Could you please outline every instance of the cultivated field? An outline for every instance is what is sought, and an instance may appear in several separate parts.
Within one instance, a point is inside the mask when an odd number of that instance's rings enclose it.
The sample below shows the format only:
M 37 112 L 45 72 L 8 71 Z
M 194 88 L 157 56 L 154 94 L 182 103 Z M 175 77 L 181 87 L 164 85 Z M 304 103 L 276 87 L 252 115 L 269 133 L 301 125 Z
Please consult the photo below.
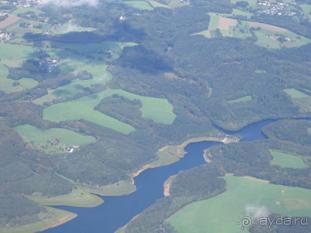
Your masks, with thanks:
M 3 65 L 0 64 L 0 91 L 4 92 L 5 93 L 12 93 L 22 91 L 28 89 L 30 89 L 34 87 L 38 84 L 35 80 L 27 78 L 23 78 L 18 80 L 13 80 L 8 78 L 8 73 L 9 75 L 8 68 Z
M 125 4 L 131 7 L 141 10 L 152 10 L 159 7 L 172 9 L 180 7 L 182 7 L 189 4 L 189 2 L 188 1 L 172 0 L 167 0 L 165 4 L 160 2 L 156 0 L 125 0 L 124 3 Z
M 7 28 L 7 27 L 16 23 L 19 19 L 17 16 L 13 15 L 7 15 L 9 16 L 5 19 L 1 21 L 0 22 L 0 30 L 3 29 Z
M 294 154 L 287 153 L 282 151 L 278 150 L 271 149 L 270 152 L 273 157 L 273 160 L 271 161 L 271 165 L 275 165 L 286 168 L 300 169 L 301 168 L 306 168 L 309 166 L 303 161 L 302 156 L 301 156 Z
M 214 38 L 220 36 L 237 38 L 242 39 L 253 39 L 255 43 L 259 46 L 264 47 L 270 49 L 276 49 L 298 47 L 305 45 L 310 43 L 310 39 L 296 34 L 284 28 L 279 27 L 267 24 L 249 21 L 235 19 L 228 17 L 223 16 L 219 14 L 214 13 L 210 13 L 210 22 L 207 30 L 200 32 L 194 35 L 200 35 L 204 36 L 208 38 Z
M 244 96 L 236 99 L 234 99 L 227 101 L 229 104 L 239 103 L 243 103 L 250 102 L 252 100 L 252 96 Z
M 55 128 L 44 130 L 35 127 L 30 125 L 21 125 L 14 128 L 20 135 L 23 139 L 31 148 L 36 149 L 43 151 L 47 153 L 68 153 L 72 152 L 77 149 L 81 146 L 87 145 L 93 143 L 97 140 L 94 137 L 82 135 L 73 131 L 61 128 Z
M 311 96 L 301 91 L 294 88 L 286 88 L 288 89 L 284 89 L 284 91 L 291 99 L 293 103 L 299 107 L 300 111 L 301 112 L 305 113 L 306 112 L 310 112 L 311 110 Z M 304 90 L 307 92 L 310 90 Z
M 277 213 L 282 215 L 291 217 L 298 216 L 302 216 L 311 217 L 311 203 L 310 201 L 311 191 L 307 189 L 297 188 L 279 185 L 270 184 L 254 178 L 250 179 L 246 177 L 227 176 L 225 176 L 227 191 L 221 194 L 209 199 L 192 203 L 183 208 L 168 219 L 168 221 L 174 228 L 177 232 L 182 233 L 235 233 L 243 232 L 241 228 L 243 217 L 266 217 L 271 213 Z M 248 232 L 247 230 L 249 226 L 245 226 L 244 232 Z
M 43 114 L 43 119 L 58 122 L 73 120 L 85 120 L 101 126 L 106 127 L 125 134 L 129 134 L 135 130 L 133 126 L 122 122 L 105 114 L 95 110 L 95 108 L 103 99 L 114 95 L 118 95 L 126 98 L 130 100 L 139 100 L 142 105 L 141 109 L 142 117 L 145 118 L 150 119 L 157 123 L 170 124 L 174 121 L 175 117 L 172 105 L 165 99 L 155 98 L 136 95 L 122 90 L 107 90 L 102 92 L 74 100 L 52 105 L 44 109 Z

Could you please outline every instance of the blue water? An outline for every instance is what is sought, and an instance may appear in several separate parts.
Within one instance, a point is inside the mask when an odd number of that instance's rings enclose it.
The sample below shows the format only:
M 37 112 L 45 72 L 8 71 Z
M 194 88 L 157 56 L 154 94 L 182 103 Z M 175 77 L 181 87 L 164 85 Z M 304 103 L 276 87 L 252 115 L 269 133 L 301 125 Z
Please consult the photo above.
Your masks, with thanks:
M 105 202 L 103 205 L 93 208 L 60 207 L 61 208 L 78 214 L 78 217 L 67 223 L 58 227 L 44 231 L 47 233 L 112 233 L 130 221 L 134 217 L 152 204 L 157 200 L 163 197 L 163 183 L 171 176 L 188 169 L 199 166 L 205 163 L 203 156 L 203 150 L 221 143 L 213 142 L 200 142 L 198 143 L 192 143 L 186 147 L 186 156 L 177 162 L 167 166 L 147 170 L 143 172 L 137 177 L 135 178 L 135 182 L 137 189 L 134 193 L 128 195 L 117 197 L 113 197 L 107 196 L 103 197 Z M 250 125 L 238 131 L 224 131 L 226 134 L 240 137 L 242 141 L 250 141 L 264 139 L 266 138 L 261 129 L 274 120 L 265 120 Z

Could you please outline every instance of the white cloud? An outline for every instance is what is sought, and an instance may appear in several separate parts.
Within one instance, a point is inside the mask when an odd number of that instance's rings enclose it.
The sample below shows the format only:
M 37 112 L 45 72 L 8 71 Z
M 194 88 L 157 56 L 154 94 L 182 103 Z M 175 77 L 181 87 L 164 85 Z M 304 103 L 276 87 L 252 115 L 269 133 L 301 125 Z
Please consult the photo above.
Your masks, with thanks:
M 245 211 L 247 216 L 252 218 L 254 219 L 267 218 L 270 214 L 269 210 L 264 206 L 257 206 L 253 205 L 249 205 L 245 207 Z
M 99 0 L 42 0 L 41 3 L 44 4 L 52 4 L 63 7 L 72 7 L 76 6 L 87 5 L 95 7 L 99 2 Z

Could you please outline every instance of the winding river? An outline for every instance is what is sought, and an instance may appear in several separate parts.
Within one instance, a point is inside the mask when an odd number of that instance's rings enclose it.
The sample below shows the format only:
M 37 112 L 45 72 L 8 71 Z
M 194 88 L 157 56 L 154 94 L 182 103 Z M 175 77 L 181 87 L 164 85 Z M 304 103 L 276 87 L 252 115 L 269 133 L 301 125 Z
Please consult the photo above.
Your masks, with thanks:
M 134 217 L 152 204 L 157 200 L 163 197 L 163 184 L 169 177 L 178 173 L 179 172 L 199 166 L 205 163 L 203 156 L 203 151 L 208 148 L 221 143 L 215 142 L 200 142 L 196 143 L 191 143 L 185 148 L 186 154 L 182 159 L 175 163 L 167 166 L 146 170 L 134 179 L 137 189 L 135 192 L 125 196 L 113 197 L 105 196 L 104 199 L 105 203 L 103 205 L 93 208 L 60 207 L 61 208 L 78 214 L 78 217 L 67 223 L 52 229 L 45 231 L 47 233 L 61 233 L 65 232 L 72 233 L 84 233 L 88 232 L 97 233 L 112 233 L 129 222 Z M 266 138 L 262 132 L 262 128 L 274 120 L 264 120 L 250 125 L 238 131 L 224 131 L 227 135 L 238 136 L 243 141 L 250 141 L 264 139 Z

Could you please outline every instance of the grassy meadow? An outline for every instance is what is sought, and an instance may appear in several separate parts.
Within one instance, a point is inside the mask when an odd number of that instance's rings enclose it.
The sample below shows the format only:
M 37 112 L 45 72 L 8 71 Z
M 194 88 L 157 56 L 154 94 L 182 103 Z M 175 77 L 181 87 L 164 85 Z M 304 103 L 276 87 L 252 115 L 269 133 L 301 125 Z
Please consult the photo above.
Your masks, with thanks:
M 27 144 L 32 148 L 41 150 L 47 153 L 62 153 L 66 152 L 68 147 L 77 146 L 84 146 L 96 142 L 96 139 L 94 137 L 82 135 L 73 131 L 61 128 L 55 128 L 44 130 L 35 127 L 30 125 L 19 125 L 15 129 Z
M 68 84 L 57 88 L 52 90 L 49 90 L 47 95 L 41 97 L 33 101 L 35 104 L 42 105 L 50 103 L 55 100 L 62 100 L 64 101 L 68 99 L 83 95 L 89 94 L 89 89 L 93 87 L 104 87 L 111 79 L 111 74 L 107 70 L 107 66 L 100 64 L 92 64 L 85 61 L 69 60 L 64 62 L 68 70 L 76 72 L 86 71 L 92 75 L 92 79 L 76 79 L 72 81 Z
M 50 197 L 46 197 L 39 194 L 34 194 L 29 197 L 32 200 L 42 205 L 47 206 L 71 206 L 75 207 L 88 208 L 95 207 L 102 204 L 103 200 L 99 197 L 96 195 L 92 194 L 86 190 L 82 188 L 79 187 L 75 189 L 70 193 L 65 195 Z
M 103 99 L 98 95 L 91 95 L 74 100 L 52 105 L 44 109 L 43 114 L 43 120 L 49 120 L 55 122 L 59 122 L 71 120 L 84 120 L 96 124 L 100 126 L 109 128 L 121 133 L 126 134 L 133 132 L 135 128 L 128 124 L 122 122 L 109 116 L 102 113 L 94 109 L 100 102 Z
M 150 119 L 157 123 L 168 124 L 172 124 L 176 116 L 173 112 L 173 106 L 165 99 L 141 96 L 137 95 L 121 90 L 107 90 L 99 93 L 87 96 L 74 100 L 52 105 L 44 109 L 43 114 L 43 119 L 55 122 L 59 122 L 71 120 L 85 120 L 101 126 L 106 127 L 121 133 L 126 134 L 133 132 L 135 128 L 128 124 L 124 123 L 105 114 L 95 110 L 95 107 L 100 103 L 102 99 L 109 97 L 113 95 L 118 95 L 129 99 L 130 100 L 139 100 L 142 105 L 141 110 L 143 118 Z
M 0 43 L 0 50 L 1 64 L 3 64 L 12 67 L 16 67 L 21 65 L 24 60 L 28 57 L 34 52 L 34 48 L 31 46 L 19 44 L 5 43 Z
M 172 9 L 180 7 L 182 7 L 189 4 L 188 1 L 172 0 L 170 0 L 165 3 L 161 3 L 160 1 L 154 0 L 127 0 L 123 1 L 123 3 L 130 7 L 135 8 L 139 10 L 150 10 L 148 11 L 154 10 L 154 9 L 159 7 Z
M 307 168 L 308 166 L 304 161 L 301 156 L 294 154 L 287 153 L 282 151 L 278 150 L 271 149 L 270 152 L 273 157 L 273 160 L 271 161 L 271 165 L 276 165 L 285 168 L 292 168 L 294 169 Z
M 263 217 L 269 215 L 269 213 L 277 213 L 288 217 L 300 216 L 311 217 L 311 190 L 293 187 L 271 184 L 263 180 L 259 180 L 251 177 L 239 177 L 229 175 L 225 176 L 226 184 L 226 192 L 206 200 L 195 202 L 186 206 L 178 211 L 167 220 L 174 228 L 179 233 L 235 233 L 248 232 L 248 229 L 241 229 L 241 224 L 243 217 L 249 217 L 253 218 L 257 216 Z
M 223 15 L 215 13 L 209 13 L 210 17 L 210 21 L 207 30 L 194 34 L 204 36 L 208 38 L 212 38 L 220 36 L 237 38 L 242 39 L 246 39 L 253 38 L 258 46 L 263 47 L 270 49 L 276 49 L 298 47 L 305 45 L 310 43 L 310 39 L 296 34 L 284 28 L 279 27 L 267 24 L 244 20 L 240 20 L 228 17 L 228 15 Z M 242 15 L 246 17 L 252 16 L 247 13 L 235 10 L 233 11 L 232 16 L 235 14 Z
M 8 94 L 11 93 L 18 92 L 33 88 L 36 86 L 37 86 L 38 82 L 35 80 L 28 78 L 24 78 L 17 80 L 13 80 L 8 78 L 8 76 L 9 72 L 7 67 L 3 65 L 0 64 L 0 91 L 1 91 Z
M 299 107 L 300 112 L 305 113 L 307 113 L 311 111 L 311 96 L 305 93 L 306 92 L 309 92 L 309 90 L 305 90 L 305 92 L 300 91 L 300 90 L 293 88 L 288 88 L 283 90 L 291 99 L 294 104 Z
M 229 104 L 242 103 L 250 102 L 252 100 L 252 96 L 244 96 L 236 99 L 234 99 L 227 101 Z

